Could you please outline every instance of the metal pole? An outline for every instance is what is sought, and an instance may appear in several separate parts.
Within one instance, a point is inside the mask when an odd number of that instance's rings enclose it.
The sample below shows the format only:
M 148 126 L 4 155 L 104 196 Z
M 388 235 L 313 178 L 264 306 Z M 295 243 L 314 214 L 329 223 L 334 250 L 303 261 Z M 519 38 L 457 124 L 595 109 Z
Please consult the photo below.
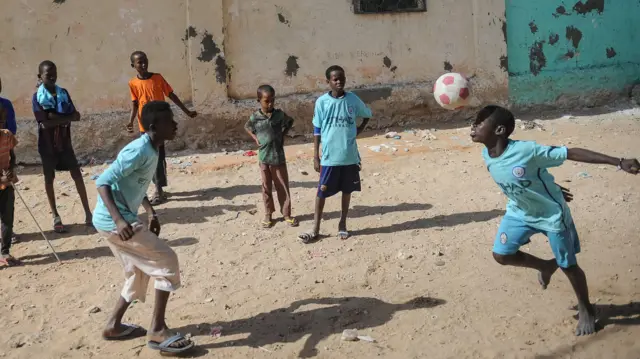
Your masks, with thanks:
M 44 233 L 38 222 L 25 201 L 21 195 L 17 187 L 13 186 L 15 192 L 25 206 L 27 210 L 33 219 L 35 223 L 43 237 L 46 241 L 53 253 L 58 262 L 61 263 L 61 260 L 56 252 L 54 248 Z

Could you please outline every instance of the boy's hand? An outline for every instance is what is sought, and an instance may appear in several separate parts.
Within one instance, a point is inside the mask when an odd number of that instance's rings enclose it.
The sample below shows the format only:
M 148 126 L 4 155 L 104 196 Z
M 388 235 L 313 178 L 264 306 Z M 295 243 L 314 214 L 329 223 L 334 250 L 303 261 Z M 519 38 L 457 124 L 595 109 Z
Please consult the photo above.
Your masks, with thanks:
M 317 157 L 315 157 L 314 160 L 314 170 L 319 173 L 320 173 L 321 168 L 320 163 L 320 159 Z
M 573 199 L 573 195 L 570 191 L 570 190 L 566 188 L 559 185 L 557 186 L 561 188 L 562 194 L 564 198 L 567 203 L 572 201 Z
M 122 241 L 127 241 L 133 237 L 134 233 L 134 232 L 130 224 L 124 220 L 118 220 L 116 223 L 117 231 Z
M 126 129 L 128 133 L 133 133 L 133 122 L 129 122 L 126 126 Z
M 623 159 L 620 163 L 620 169 L 621 169 L 626 172 L 632 174 L 637 175 L 640 170 L 640 164 L 637 159 Z
M 5 176 L 6 176 L 9 182 L 14 183 L 15 183 L 17 178 L 16 177 L 15 173 L 10 169 L 5 172 Z
M 161 226 L 157 216 L 156 215 L 152 215 L 149 219 L 149 230 L 157 236 L 159 235 L 161 228 Z
M 191 118 L 195 118 L 197 116 L 197 112 L 195 111 L 187 111 L 186 115 L 187 113 L 187 117 L 188 116 Z

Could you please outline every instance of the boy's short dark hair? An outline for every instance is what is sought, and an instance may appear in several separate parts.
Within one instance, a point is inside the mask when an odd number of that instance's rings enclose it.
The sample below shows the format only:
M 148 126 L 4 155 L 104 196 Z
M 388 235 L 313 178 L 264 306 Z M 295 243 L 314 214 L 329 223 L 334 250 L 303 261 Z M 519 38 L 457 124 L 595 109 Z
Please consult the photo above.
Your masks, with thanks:
M 145 56 L 146 58 L 146 53 L 145 53 L 142 51 L 134 51 L 130 56 L 130 61 L 133 65 L 134 59 L 137 56 Z
M 494 105 L 488 105 L 478 112 L 475 123 L 480 123 L 488 119 L 492 121 L 494 128 L 496 128 L 499 126 L 504 126 L 506 131 L 505 134 L 508 138 L 513 132 L 515 128 L 515 118 L 512 112 L 505 108 L 500 106 Z
M 151 101 L 146 103 L 142 109 L 141 115 L 141 119 L 142 125 L 145 131 L 149 130 L 151 125 L 155 125 L 159 119 L 168 113 L 172 112 L 170 105 L 164 101 Z
M 52 68 L 53 66 L 55 69 L 56 65 L 53 62 L 49 60 L 45 60 L 40 63 L 38 67 L 39 74 L 42 74 L 44 67 L 48 67 Z
M 345 71 L 341 66 L 335 65 L 333 65 L 328 68 L 327 69 L 325 73 L 327 81 L 328 80 L 329 80 L 331 76 L 331 73 L 335 71 L 339 71 L 343 73 L 345 73 Z
M 274 98 L 276 93 L 275 90 L 272 86 L 266 84 L 258 87 L 257 92 L 257 96 L 258 100 L 260 100 L 264 94 L 270 94 L 274 96 Z

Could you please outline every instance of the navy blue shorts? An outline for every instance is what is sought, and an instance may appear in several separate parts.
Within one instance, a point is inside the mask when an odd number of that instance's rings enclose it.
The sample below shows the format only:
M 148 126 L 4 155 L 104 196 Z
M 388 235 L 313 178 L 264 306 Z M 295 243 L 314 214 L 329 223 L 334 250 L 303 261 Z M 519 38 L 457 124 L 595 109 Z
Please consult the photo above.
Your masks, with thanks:
M 328 198 L 340 192 L 347 194 L 358 191 L 361 191 L 361 185 L 359 173 L 360 171 L 360 166 L 356 164 L 357 165 L 337 166 L 325 166 L 321 167 L 320 178 L 318 190 L 318 197 L 323 198 Z

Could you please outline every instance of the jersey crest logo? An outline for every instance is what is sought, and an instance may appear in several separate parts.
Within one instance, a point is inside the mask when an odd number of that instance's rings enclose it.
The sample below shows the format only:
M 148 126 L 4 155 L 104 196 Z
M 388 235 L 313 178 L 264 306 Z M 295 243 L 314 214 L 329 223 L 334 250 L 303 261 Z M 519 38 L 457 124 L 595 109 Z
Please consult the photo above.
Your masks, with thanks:
M 526 169 L 520 166 L 517 166 L 512 169 L 512 173 L 516 178 L 520 178 L 524 177 L 526 171 L 524 170 Z
M 354 113 L 354 107 L 352 106 L 348 106 L 348 111 L 349 115 L 353 115 Z
M 506 244 L 508 239 L 507 234 L 503 232 L 504 233 L 501 233 L 500 237 L 500 241 L 502 244 Z

